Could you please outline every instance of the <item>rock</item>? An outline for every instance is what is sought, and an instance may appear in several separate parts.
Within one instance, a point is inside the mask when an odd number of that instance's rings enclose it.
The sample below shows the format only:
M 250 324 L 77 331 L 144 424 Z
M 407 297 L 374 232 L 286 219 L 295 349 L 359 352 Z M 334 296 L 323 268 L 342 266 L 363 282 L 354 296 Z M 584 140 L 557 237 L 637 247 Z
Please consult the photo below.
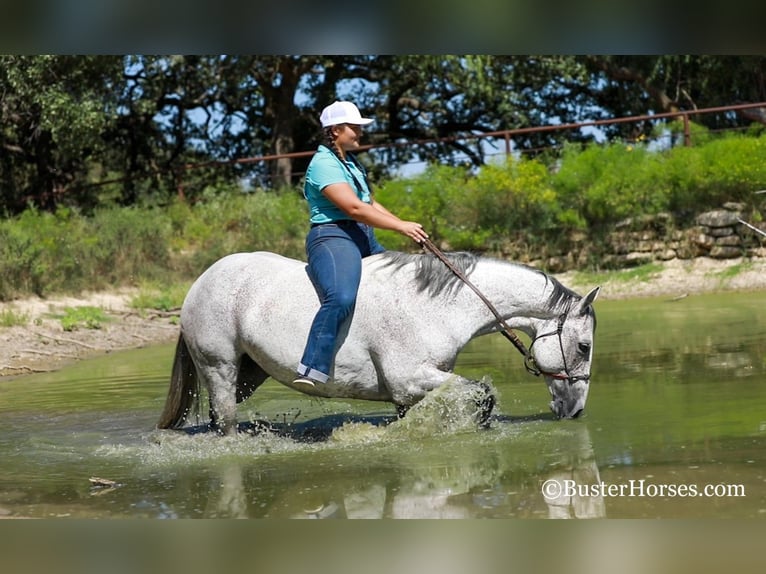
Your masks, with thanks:
M 632 251 L 643 252 L 641 253 L 650 252 L 653 250 L 653 242 L 648 240 L 642 240 L 634 244 Z
M 706 226 L 713 228 L 733 226 L 738 224 L 739 213 L 721 209 L 722 210 L 714 210 L 700 214 L 697 218 L 697 223 Z
M 710 251 L 709 256 L 715 259 L 729 259 L 743 256 L 743 251 L 741 247 L 736 247 L 715 245 Z
M 692 245 L 682 245 L 675 249 L 677 258 L 683 260 L 691 260 L 698 254 Z
M 671 240 L 678 241 L 684 239 L 686 235 L 684 231 L 679 229 L 676 229 L 671 232 L 669 236 Z
M 725 210 L 737 212 L 742 212 L 746 209 L 746 205 L 744 203 L 734 202 L 727 202 L 722 205 Z
M 650 262 L 654 259 L 652 254 L 648 252 L 630 252 L 625 257 L 625 261 L 628 266 L 635 266 L 645 264 Z
M 730 225 L 725 227 L 711 227 L 708 232 L 710 236 L 717 237 L 722 237 L 729 236 L 734 234 L 734 230 Z
M 693 243 L 698 247 L 706 251 L 712 248 L 715 242 L 712 236 L 705 234 L 701 233 L 693 236 Z
M 663 261 L 668 261 L 673 259 L 677 257 L 677 252 L 673 249 L 665 249 L 667 250 L 660 251 L 657 255 L 658 258 Z
M 727 236 L 717 237 L 715 241 L 715 245 L 728 246 L 741 246 L 741 238 L 737 235 L 732 234 Z

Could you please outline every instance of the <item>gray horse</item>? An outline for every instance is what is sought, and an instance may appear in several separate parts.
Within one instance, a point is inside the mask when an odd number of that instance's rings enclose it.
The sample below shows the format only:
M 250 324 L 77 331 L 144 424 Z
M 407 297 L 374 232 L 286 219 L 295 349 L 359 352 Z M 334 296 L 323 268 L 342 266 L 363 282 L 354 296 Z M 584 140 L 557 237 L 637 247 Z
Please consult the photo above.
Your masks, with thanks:
M 211 424 L 222 434 L 237 432 L 237 403 L 246 400 L 269 376 L 298 391 L 327 398 L 338 397 L 390 402 L 397 406 L 400 415 L 434 389 L 451 379 L 477 387 L 477 383 L 452 372 L 458 353 L 471 339 L 500 330 L 496 318 L 470 289 L 440 261 L 429 255 L 388 252 L 364 259 L 362 278 L 355 309 L 339 339 L 333 372 L 328 383 L 311 388 L 291 385 L 319 301 L 303 262 L 266 252 L 230 254 L 213 264 L 192 284 L 181 310 L 181 325 L 168 396 L 157 428 L 182 428 L 200 394 L 199 383 L 204 383 L 209 397 Z M 558 418 L 574 418 L 584 410 L 588 393 L 596 319 L 592 304 L 600 291 L 597 287 L 582 298 L 554 278 L 530 267 L 465 253 L 451 253 L 446 256 L 494 306 L 508 327 L 526 333 L 531 340 L 529 361 L 544 378 L 553 399 L 549 405 Z M 491 393 L 479 401 L 481 423 L 487 422 L 495 401 Z

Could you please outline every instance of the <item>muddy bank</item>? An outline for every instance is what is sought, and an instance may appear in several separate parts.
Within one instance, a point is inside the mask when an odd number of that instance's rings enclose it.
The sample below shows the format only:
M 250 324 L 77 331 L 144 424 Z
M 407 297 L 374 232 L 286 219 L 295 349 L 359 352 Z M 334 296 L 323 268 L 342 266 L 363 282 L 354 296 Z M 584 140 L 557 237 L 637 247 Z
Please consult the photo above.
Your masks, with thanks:
M 0 313 L 9 312 L 16 316 L 24 316 L 25 325 L 0 328 L 0 377 L 14 377 L 37 372 L 56 370 L 71 362 L 124 349 L 138 348 L 150 345 L 174 341 L 178 334 L 177 314 L 133 309 L 129 305 L 135 293 L 129 289 L 108 293 L 86 293 L 76 296 L 25 299 L 0 304 Z M 89 328 L 83 324 L 67 332 L 62 325 L 61 318 L 67 308 L 86 307 L 97 307 L 103 311 L 104 320 L 99 322 L 99 328 Z

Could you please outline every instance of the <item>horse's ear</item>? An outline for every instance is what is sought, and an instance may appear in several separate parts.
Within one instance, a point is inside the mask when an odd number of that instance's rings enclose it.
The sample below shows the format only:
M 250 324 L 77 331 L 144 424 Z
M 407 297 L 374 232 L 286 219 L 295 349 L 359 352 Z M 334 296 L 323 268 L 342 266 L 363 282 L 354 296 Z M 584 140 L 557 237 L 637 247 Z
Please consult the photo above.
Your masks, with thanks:
M 591 290 L 586 296 L 582 298 L 579 304 L 579 314 L 583 314 L 587 313 L 588 306 L 589 308 L 597 297 L 600 291 L 600 286 Z

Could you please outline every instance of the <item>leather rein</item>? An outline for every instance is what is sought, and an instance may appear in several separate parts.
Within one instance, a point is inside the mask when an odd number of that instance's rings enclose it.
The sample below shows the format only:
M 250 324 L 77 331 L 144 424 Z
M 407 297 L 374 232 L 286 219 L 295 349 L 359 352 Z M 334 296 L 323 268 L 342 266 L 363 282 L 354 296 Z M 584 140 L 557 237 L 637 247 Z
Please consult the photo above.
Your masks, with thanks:
M 419 243 L 426 250 L 430 252 L 442 262 L 454 274 L 478 296 L 494 316 L 500 328 L 500 333 L 514 345 L 524 358 L 524 366 L 529 373 L 535 376 L 544 375 L 556 379 L 567 380 L 570 384 L 579 380 L 587 380 L 590 376 L 570 376 L 563 347 L 563 343 L 561 337 L 568 310 L 559 315 L 556 330 L 536 336 L 528 348 L 508 325 L 494 306 L 464 274 L 447 258 L 441 250 L 436 247 L 430 239 L 425 239 Z M 554 373 L 545 372 L 537 365 L 531 352 L 533 346 L 540 338 L 557 335 L 564 365 L 565 375 Z

